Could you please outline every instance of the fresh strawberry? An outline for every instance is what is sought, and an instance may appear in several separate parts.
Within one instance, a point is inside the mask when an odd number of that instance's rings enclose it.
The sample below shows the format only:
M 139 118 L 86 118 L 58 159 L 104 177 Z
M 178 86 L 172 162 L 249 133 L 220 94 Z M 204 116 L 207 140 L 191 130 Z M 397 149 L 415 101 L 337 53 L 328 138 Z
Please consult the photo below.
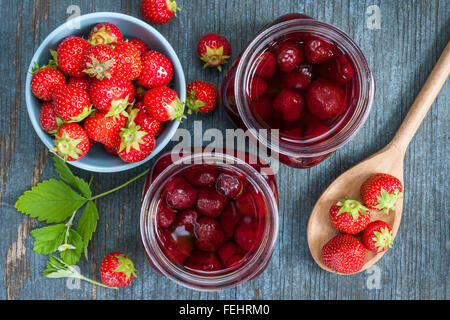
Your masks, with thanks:
M 182 118 L 185 118 L 184 114 L 184 106 L 178 97 L 177 93 L 173 90 L 167 87 L 158 87 L 152 89 L 147 92 L 144 99 L 144 103 L 145 107 L 149 112 L 153 118 L 157 120 L 163 122 L 178 119 L 180 122 Z
M 70 85 L 84 90 L 88 92 L 89 92 L 90 87 L 92 82 L 92 78 L 85 76 L 87 77 L 71 77 L 68 82 L 68 85 Z
M 99 23 L 92 29 L 90 33 L 87 41 L 93 45 L 103 44 L 110 45 L 115 45 L 124 41 L 122 33 L 118 27 L 113 24 L 109 23 Z
M 340 87 L 324 79 L 316 79 L 309 87 L 306 96 L 306 103 L 310 112 L 320 119 L 328 119 L 338 115 L 345 111 L 346 105 L 346 98 L 344 90 Z
M 325 264 L 331 269 L 340 273 L 348 274 L 357 272 L 361 270 L 364 264 L 366 254 L 366 250 L 360 241 L 352 235 L 345 234 L 341 234 L 336 236 L 323 246 L 322 251 L 322 257 Z
M 56 69 L 49 67 L 44 67 L 39 69 L 34 72 L 32 77 L 30 87 L 33 94 L 38 98 L 45 101 L 51 101 L 53 92 L 55 88 L 62 84 L 66 84 L 66 80 L 64 74 L 60 71 Z
M 320 75 L 325 78 L 340 85 L 344 84 L 350 80 L 353 76 L 354 72 L 352 67 L 350 63 L 347 58 L 343 54 L 339 54 L 338 56 L 328 60 L 320 64 L 318 70 Z
M 302 113 L 303 109 L 305 103 L 302 94 L 296 91 L 289 89 L 283 89 L 275 98 L 273 101 L 272 106 L 275 113 L 279 113 L 282 119 L 285 121 L 293 122 L 299 119 Z
M 376 253 L 382 252 L 392 247 L 393 241 L 393 236 L 392 229 L 385 221 L 377 220 L 370 223 L 364 231 L 362 235 L 362 242 L 365 247 L 369 250 Z
M 92 99 L 92 104 L 100 111 L 108 113 L 108 115 L 115 115 L 124 113 L 127 107 L 131 104 L 134 99 L 135 94 L 135 90 L 132 82 L 126 81 L 117 77 L 113 77 L 113 78 L 101 80 L 94 80 L 90 86 L 89 93 Z
M 135 98 L 136 102 L 140 102 L 140 101 L 144 100 L 145 95 L 148 91 L 148 89 L 141 84 L 140 85 L 139 81 L 135 80 L 133 82 L 135 89 Z
M 218 271 L 222 269 L 222 266 L 220 262 L 215 253 L 205 252 L 197 250 L 193 252 L 191 256 L 186 260 L 185 266 L 186 268 L 198 271 L 210 272 L 213 271 Z
M 55 152 L 66 161 L 75 161 L 80 159 L 86 155 L 90 147 L 90 144 L 88 136 L 84 129 L 78 124 L 74 123 L 61 125 L 56 134 L 54 142 L 54 149 L 51 150 Z
M 100 275 L 103 283 L 109 287 L 123 287 L 129 285 L 132 280 L 135 275 L 136 277 L 135 268 L 133 262 L 125 255 L 121 253 L 115 252 L 109 254 L 102 260 L 100 268 Z
M 204 81 L 194 81 L 189 83 L 187 87 L 187 100 L 186 104 L 189 109 L 189 114 L 193 111 L 204 113 L 211 113 L 215 108 L 217 103 L 218 97 L 218 89 L 212 84 L 208 82 Z
M 96 112 L 88 117 L 84 122 L 84 127 L 89 137 L 93 140 L 99 142 L 103 144 L 111 147 L 110 150 L 114 150 L 112 146 L 117 145 L 118 136 L 121 130 L 125 125 L 126 119 L 124 115 L 109 116 L 103 112 Z
M 97 79 L 102 80 L 106 78 L 109 79 L 117 73 L 119 57 L 115 50 L 109 46 L 104 44 L 100 44 L 93 46 L 89 47 L 85 52 L 83 59 L 83 68 L 84 74 Z
M 140 102 L 135 105 L 133 110 L 130 112 L 130 116 L 134 122 L 136 124 L 147 130 L 147 131 L 155 136 L 159 136 L 162 132 L 164 128 L 163 123 L 153 118 L 144 106 L 143 102 Z
M 292 89 L 303 90 L 307 89 L 311 82 L 312 74 L 312 67 L 308 65 L 302 65 L 295 70 L 291 72 L 284 75 L 282 81 L 284 86 Z
M 85 76 L 84 70 L 83 59 L 85 52 L 92 45 L 85 40 L 79 37 L 71 36 L 64 39 L 58 46 L 56 50 L 57 54 L 58 65 L 61 70 L 71 76 L 77 77 L 81 77 Z
M 90 114 L 91 110 L 89 94 L 85 90 L 74 87 L 69 85 L 64 84 L 57 87 L 53 92 L 52 98 L 54 103 L 56 113 L 58 117 L 67 122 L 79 122 L 86 118 Z
M 301 64 L 303 60 L 303 53 L 299 46 L 295 42 L 287 41 L 282 43 L 278 46 L 276 54 L 278 67 L 283 72 L 288 73 L 294 70 L 297 66 Z
M 197 54 L 200 59 L 205 62 L 204 68 L 209 67 L 217 67 L 220 72 L 222 69 L 221 65 L 227 63 L 230 57 L 231 53 L 231 46 L 227 39 L 222 36 L 212 33 L 210 33 L 203 36 L 199 41 L 197 47 Z
M 168 85 L 173 77 L 173 67 L 171 61 L 167 57 L 160 53 L 155 51 L 147 51 L 142 57 L 142 69 L 141 73 L 138 78 L 139 83 L 148 88 L 151 88 Z
M 152 152 L 154 148 L 155 144 L 155 139 L 153 135 L 143 128 L 139 126 L 135 125 L 130 125 L 129 127 L 121 130 L 120 135 L 119 133 L 120 138 L 117 142 L 116 146 L 118 150 L 118 154 L 121 159 L 127 162 L 139 162 L 143 160 L 149 156 Z
M 317 37 L 310 37 L 305 43 L 305 54 L 308 62 L 313 63 L 317 63 L 322 62 L 329 59 L 334 56 L 334 49 L 332 44 L 321 38 Z
M 138 51 L 140 52 L 141 56 L 145 53 L 150 50 L 146 43 L 140 39 L 136 38 L 131 38 L 133 39 L 129 39 L 128 42 L 129 43 L 135 46 Z
M 251 82 L 247 89 L 247 95 L 249 100 L 251 101 L 255 101 L 259 99 L 266 91 L 268 87 L 268 84 L 263 78 L 255 77 L 251 80 Z
M 48 133 L 53 134 L 55 134 L 60 125 L 62 125 L 62 120 L 57 117 L 56 114 L 54 106 L 52 102 L 46 101 L 41 105 L 40 110 L 40 124 L 42 129 Z
M 395 210 L 395 204 L 399 199 L 403 198 L 403 187 L 401 181 L 395 177 L 389 174 L 379 173 L 374 173 L 362 185 L 360 191 L 363 200 L 366 206 L 372 209 L 383 210 L 387 215 L 390 210 Z
M 116 69 L 116 76 L 126 81 L 131 81 L 137 78 L 140 74 L 142 70 L 142 64 L 141 55 L 138 49 L 132 44 L 128 42 L 121 42 L 115 47 L 115 51 L 118 57 L 117 56 Z
M 344 233 L 352 234 L 356 234 L 362 231 L 369 225 L 371 216 L 370 211 L 359 202 L 355 200 L 347 199 L 338 200 L 336 204 L 332 205 L 329 211 L 331 221 L 336 229 Z
M 141 13 L 145 20 L 157 25 L 166 24 L 172 19 L 173 15 L 177 16 L 177 10 L 179 11 L 181 10 L 177 5 L 175 0 L 141 0 Z
M 103 145 L 104 149 L 109 153 L 113 155 L 117 156 L 118 152 L 118 151 L 115 144 L 113 145 Z M 117 136 L 117 139 L 119 139 L 119 136 Z
M 277 61 L 276 57 L 272 52 L 268 51 L 267 51 L 265 52 L 264 52 L 259 56 L 255 59 L 255 68 L 254 75 L 260 77 L 265 78 L 267 79 L 272 77 L 276 69 Z

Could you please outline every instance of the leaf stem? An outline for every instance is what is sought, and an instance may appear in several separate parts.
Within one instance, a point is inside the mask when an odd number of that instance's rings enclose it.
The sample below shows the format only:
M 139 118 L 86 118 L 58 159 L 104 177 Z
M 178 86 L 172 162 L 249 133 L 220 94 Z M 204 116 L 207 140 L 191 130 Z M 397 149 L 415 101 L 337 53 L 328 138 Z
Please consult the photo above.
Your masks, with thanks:
M 91 201 L 96 199 L 102 197 L 119 190 L 131 183 L 145 175 L 150 171 L 150 168 L 139 175 L 125 183 L 119 186 L 108 191 L 90 198 L 87 200 Z
M 77 277 L 82 280 L 89 282 L 98 286 L 104 287 L 106 288 L 113 289 L 117 290 L 119 288 L 114 287 L 110 287 L 103 284 L 99 282 L 95 281 L 80 274 L 74 277 Z

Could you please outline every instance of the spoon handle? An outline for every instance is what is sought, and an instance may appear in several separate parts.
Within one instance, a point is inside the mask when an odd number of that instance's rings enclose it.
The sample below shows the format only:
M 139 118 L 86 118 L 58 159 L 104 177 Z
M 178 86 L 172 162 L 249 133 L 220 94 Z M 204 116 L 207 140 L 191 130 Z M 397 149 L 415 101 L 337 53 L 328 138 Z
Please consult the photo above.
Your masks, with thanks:
M 443 52 L 421 90 L 412 105 L 411 108 L 392 141 L 391 144 L 399 149 L 403 153 L 405 152 L 410 142 L 420 125 L 429 109 L 445 83 L 450 71 L 450 41 L 446 46 Z

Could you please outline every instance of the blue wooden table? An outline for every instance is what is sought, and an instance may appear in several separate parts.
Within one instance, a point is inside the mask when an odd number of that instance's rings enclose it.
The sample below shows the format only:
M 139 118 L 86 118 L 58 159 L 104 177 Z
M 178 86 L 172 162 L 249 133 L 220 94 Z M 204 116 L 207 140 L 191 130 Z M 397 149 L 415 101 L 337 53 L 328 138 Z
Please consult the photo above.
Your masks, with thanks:
M 177 4 L 183 9 L 177 18 L 166 25 L 156 27 L 173 45 L 184 67 L 187 80 L 204 79 L 219 86 L 224 75 L 214 70 L 203 70 L 196 54 L 196 42 L 206 32 L 216 32 L 227 36 L 233 46 L 233 58 L 263 25 L 288 12 L 302 12 L 343 29 L 361 46 L 375 75 L 377 88 L 373 109 L 365 125 L 355 138 L 325 161 L 312 169 L 300 170 L 282 166 L 277 177 L 280 194 L 280 234 L 272 260 L 264 273 L 255 280 L 232 289 L 215 293 L 200 293 L 180 287 L 157 273 L 146 263 L 140 241 L 139 225 L 141 181 L 130 186 L 114 196 L 99 200 L 100 221 L 89 250 L 89 263 L 82 259 L 79 265 L 83 274 L 99 280 L 99 264 L 107 253 L 118 250 L 129 254 L 138 269 L 138 277 L 129 287 L 117 291 L 100 288 L 83 282 L 79 289 L 68 287 L 65 280 L 46 279 L 41 273 L 45 266 L 46 258 L 33 252 L 30 231 L 42 224 L 17 212 L 13 207 L 17 197 L 40 181 L 56 176 L 49 153 L 35 134 L 27 115 L 24 97 L 26 71 L 33 53 L 46 36 L 69 17 L 68 9 L 80 9 L 81 14 L 104 11 L 115 11 L 139 17 L 139 0 L 22 0 L 16 1 L 0 0 L 0 94 L 1 98 L 0 149 L 0 299 L 449 299 L 449 196 L 449 83 L 445 85 L 408 149 L 405 161 L 405 181 L 406 191 L 403 220 L 394 246 L 374 268 L 354 276 L 340 276 L 323 271 L 313 261 L 306 243 L 306 223 L 313 205 L 322 192 L 339 174 L 378 150 L 390 141 L 449 39 L 450 5 L 449 1 L 380 1 L 265 0 L 257 1 L 228 0 L 224 1 L 179 0 Z M 135 176 L 153 164 L 149 163 L 139 168 L 119 174 L 95 174 L 94 179 L 94 194 L 107 190 Z M 220 107 L 211 116 L 193 116 L 181 126 L 192 130 L 195 119 L 202 122 L 203 130 L 210 128 L 224 129 L 234 127 Z M 372 5 L 378 6 L 381 20 L 380 29 L 370 19 L 374 13 Z M 75 173 L 87 179 L 90 173 L 74 169 Z

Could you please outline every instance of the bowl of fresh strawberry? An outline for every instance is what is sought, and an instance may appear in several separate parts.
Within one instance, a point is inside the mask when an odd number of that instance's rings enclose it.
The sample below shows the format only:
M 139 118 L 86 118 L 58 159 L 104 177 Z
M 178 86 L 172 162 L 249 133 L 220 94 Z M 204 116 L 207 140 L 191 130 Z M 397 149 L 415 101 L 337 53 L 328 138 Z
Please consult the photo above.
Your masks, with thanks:
M 185 79 L 181 64 L 174 50 L 167 40 L 151 26 L 136 18 L 122 14 L 105 12 L 84 15 L 78 18 L 79 28 L 73 29 L 74 23 L 69 21 L 56 29 L 45 39 L 32 58 L 26 84 L 26 94 L 27 110 L 34 128 L 42 142 L 53 152 L 76 167 L 95 172 L 115 172 L 127 170 L 138 166 L 151 159 L 167 145 L 184 117 Z

